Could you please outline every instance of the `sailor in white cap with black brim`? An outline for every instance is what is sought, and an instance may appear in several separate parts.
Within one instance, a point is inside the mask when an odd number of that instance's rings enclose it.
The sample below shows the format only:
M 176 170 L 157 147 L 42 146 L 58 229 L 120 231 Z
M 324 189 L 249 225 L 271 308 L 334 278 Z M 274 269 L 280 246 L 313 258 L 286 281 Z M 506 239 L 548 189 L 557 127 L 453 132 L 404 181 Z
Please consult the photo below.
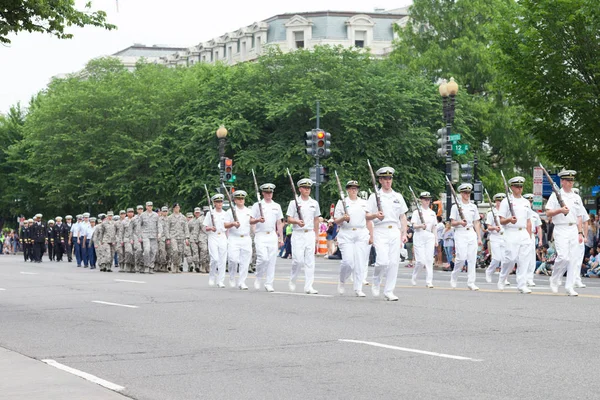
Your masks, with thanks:
M 531 293 L 531 289 L 527 288 L 527 271 L 529 266 L 531 254 L 531 241 L 532 233 L 531 220 L 533 213 L 529 201 L 522 196 L 523 186 L 525 179 L 519 175 L 508 180 L 508 184 L 511 188 L 512 194 L 511 198 L 505 198 L 501 203 L 498 215 L 505 230 L 505 254 L 497 286 L 499 290 L 503 290 L 505 286 L 505 281 L 517 263 L 517 269 L 516 276 L 517 284 L 517 288 L 520 293 L 527 294 Z M 511 213 L 509 201 L 514 211 L 514 217 Z
M 384 290 L 384 298 L 389 301 L 398 301 L 398 297 L 394 293 L 400 260 L 400 252 L 407 240 L 407 221 L 406 214 L 408 208 L 402 195 L 392 190 L 392 181 L 395 170 L 390 167 L 381 167 L 376 173 L 381 186 L 378 192 L 381 203 L 382 212 L 379 212 L 375 193 L 371 194 L 368 201 L 369 212 L 375 214 L 373 234 L 373 243 L 376 253 L 376 260 L 373 275 L 373 284 L 371 288 L 373 296 L 378 297 L 380 293 L 380 288 L 384 275 L 386 279 Z
M 209 286 L 216 286 L 220 288 L 225 288 L 224 281 L 226 269 L 228 241 L 226 236 L 227 230 L 224 224 L 227 219 L 226 212 L 222 209 L 223 205 L 224 195 L 219 193 L 212 196 L 211 200 L 213 204 L 212 212 L 208 213 L 203 222 L 203 227 L 208 236 L 208 246 L 210 261 L 209 282 Z M 214 226 L 212 221 L 214 218 Z
M 492 276 L 496 269 L 501 267 L 505 251 L 504 228 L 500 221 L 498 213 L 499 213 L 500 205 L 502 201 L 506 196 L 504 193 L 498 193 L 493 196 L 494 205 L 490 205 L 490 207 L 495 207 L 495 213 L 496 217 L 494 220 L 494 216 L 491 210 L 487 213 L 486 221 L 488 233 L 488 241 L 491 254 L 491 261 L 485 272 L 486 276 L 486 282 L 492 283 Z
M 582 227 L 582 231 L 584 234 L 584 241 L 579 245 L 580 249 L 580 259 L 582 263 L 585 257 L 586 249 L 585 251 L 586 243 L 588 240 L 588 235 L 589 223 L 590 217 L 586 210 L 584 205 L 584 207 L 581 207 L 579 217 L 581 217 Z M 575 279 L 574 288 L 586 288 L 587 286 L 582 282 L 581 273 L 575 274 Z M 573 192 L 578 195 L 580 194 L 578 188 L 572 188 Z M 592 235 L 592 240 L 590 244 L 590 248 L 593 247 L 593 241 L 594 239 Z
M 252 228 L 250 224 L 251 216 L 251 209 L 245 206 L 245 199 L 248 193 L 243 190 L 236 190 L 233 194 L 234 204 L 230 206 L 235 208 L 235 212 L 238 220 L 234 221 L 232 209 L 227 210 L 224 226 L 228 229 L 228 265 L 230 276 L 229 282 L 231 287 L 237 287 L 242 290 L 249 290 L 246 282 L 250 262 L 252 258 L 252 240 L 250 235 Z M 236 273 L 239 269 L 239 278 L 236 282 Z
M 433 264 L 435 247 L 437 243 L 437 218 L 436 214 L 430 207 L 432 197 L 430 192 L 420 192 L 419 199 L 424 221 L 421 221 L 418 211 L 414 211 L 412 215 L 411 222 L 414 230 L 413 243 L 413 247 L 415 258 L 415 266 L 413 270 L 411 282 L 414 287 L 417 283 L 416 280 L 421 269 L 424 266 L 426 270 L 426 288 L 433 288 L 432 280 L 433 278 Z
M 317 245 L 319 232 L 319 217 L 321 213 L 318 202 L 310 197 L 311 189 L 313 182 L 311 179 L 305 178 L 296 182 L 301 195 L 297 198 L 303 220 L 299 219 L 294 199 L 290 202 L 286 214 L 288 218 L 288 222 L 293 224 L 293 230 L 291 242 L 292 248 L 292 267 L 290 280 L 288 284 L 290 291 L 294 292 L 296 288 L 296 280 L 302 266 L 304 267 L 305 279 L 304 292 L 307 294 L 318 294 L 318 291 L 313 288 L 315 264 L 315 250 Z
M 476 278 L 476 266 L 478 246 L 482 246 L 481 237 L 480 216 L 476 205 L 470 201 L 470 196 L 473 186 L 469 183 L 463 183 L 457 188 L 460 195 L 458 199 L 464 218 L 462 221 L 457 205 L 453 203 L 450 214 L 451 224 L 455 231 L 455 249 L 456 259 L 453 271 L 452 270 L 450 284 L 454 289 L 457 285 L 457 279 L 459 271 L 461 271 L 466 261 L 468 271 L 467 286 L 470 290 L 480 290 L 475 284 Z
M 551 218 L 554 225 L 553 237 L 557 256 L 555 261 L 550 280 L 550 287 L 553 293 L 558 293 L 558 282 L 566 270 L 567 274 L 565 285 L 566 292 L 570 297 L 579 295 L 574 289 L 576 277 L 581 271 L 580 245 L 586 240 L 581 216 L 586 213 L 580 196 L 573 192 L 573 188 L 576 172 L 572 170 L 564 170 L 558 173 L 561 183 L 560 193 L 565 206 L 561 207 L 555 194 L 552 193 L 546 205 L 546 215 Z
M 262 198 L 259 202 L 253 203 L 251 224 L 255 224 L 256 269 L 256 278 L 254 282 L 254 289 L 260 290 L 261 279 L 264 280 L 264 287 L 267 292 L 274 292 L 274 280 L 277 255 L 279 246 L 283 245 L 283 213 L 280 205 L 273 200 L 273 193 L 276 186 L 271 183 L 265 183 L 260 186 Z M 262 209 L 263 215 L 261 218 L 259 203 Z
M 369 213 L 368 201 L 358 197 L 359 187 L 359 183 L 355 180 L 349 180 L 346 185 L 346 190 L 349 196 L 345 198 L 345 209 L 343 200 L 338 200 L 334 213 L 334 221 L 340 228 L 337 237 L 338 244 L 342 255 L 342 260 L 340 264 L 340 277 L 338 285 L 338 292 L 341 296 L 345 291 L 344 284 L 351 274 L 353 278 L 353 288 L 354 292 L 357 297 L 366 297 L 362 290 L 364 275 L 364 269 L 367 268 L 370 246 L 369 242 L 370 236 L 367 226 L 376 215 Z

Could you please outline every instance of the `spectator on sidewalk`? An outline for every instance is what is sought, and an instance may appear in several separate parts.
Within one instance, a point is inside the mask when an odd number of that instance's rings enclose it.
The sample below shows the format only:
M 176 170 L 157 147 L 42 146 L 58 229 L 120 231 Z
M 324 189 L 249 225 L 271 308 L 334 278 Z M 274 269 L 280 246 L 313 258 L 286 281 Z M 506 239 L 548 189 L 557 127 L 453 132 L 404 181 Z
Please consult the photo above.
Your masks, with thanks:
M 446 256 L 447 261 L 447 265 L 444 269 L 448 271 L 453 270 L 454 266 L 453 258 L 454 254 L 454 230 L 453 230 L 450 222 L 447 222 L 444 230 L 442 235 L 443 241 L 443 245 Z
M 436 246 L 436 265 L 442 265 L 443 261 L 444 246 L 443 241 L 443 234 L 445 225 L 442 221 L 442 217 L 437 215 L 436 235 L 437 233 L 438 242 Z
M 590 252 L 590 258 L 588 262 L 587 269 L 585 276 L 590 277 L 600 277 L 600 257 L 599 253 L 600 247 L 596 248 L 592 248 Z
M 333 219 L 328 220 L 327 231 L 326 230 L 327 236 L 326 235 L 327 245 L 327 249 L 328 251 L 327 256 L 331 256 L 336 252 L 337 248 L 336 243 L 336 239 L 338 232 L 338 226 Z

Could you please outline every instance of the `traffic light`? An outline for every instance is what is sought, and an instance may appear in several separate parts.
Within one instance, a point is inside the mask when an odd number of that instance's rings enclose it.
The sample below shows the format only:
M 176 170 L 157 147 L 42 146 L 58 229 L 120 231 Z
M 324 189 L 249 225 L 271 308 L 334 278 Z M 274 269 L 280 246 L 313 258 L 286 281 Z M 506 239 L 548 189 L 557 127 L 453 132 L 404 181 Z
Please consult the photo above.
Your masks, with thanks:
M 462 171 L 461 175 L 461 178 L 462 182 L 471 182 L 473 178 L 472 169 L 472 165 L 469 163 L 465 164 L 461 164 L 460 166 Z
M 307 139 L 305 140 L 306 146 L 306 152 L 308 155 L 315 156 L 316 154 L 316 135 L 314 131 L 315 130 L 306 132 L 306 137 Z
M 320 166 L 320 183 L 325 183 L 329 181 L 329 169 L 326 167 Z
M 473 198 L 476 203 L 482 202 L 483 200 L 483 186 L 481 181 L 478 180 L 474 182 L 474 198 Z
M 316 147 L 315 156 L 321 158 L 325 158 L 329 156 L 331 152 L 330 148 L 331 142 L 328 140 L 331 138 L 331 134 L 322 130 L 318 129 L 314 129 L 314 139 L 313 139 L 316 143 Z
M 459 166 L 458 162 L 454 161 L 452 161 L 451 166 L 451 182 L 454 183 L 458 183 L 459 179 Z
M 448 152 L 448 146 L 449 142 L 448 141 L 447 130 L 446 128 L 442 128 L 437 131 L 438 140 L 437 138 L 437 142 L 438 146 L 437 152 L 438 157 L 446 157 L 446 156 Z
M 316 167 L 310 167 L 309 170 L 309 178 L 314 182 L 316 182 L 317 178 L 317 176 Z
M 229 158 L 224 158 L 224 180 L 227 181 L 233 181 L 233 160 Z

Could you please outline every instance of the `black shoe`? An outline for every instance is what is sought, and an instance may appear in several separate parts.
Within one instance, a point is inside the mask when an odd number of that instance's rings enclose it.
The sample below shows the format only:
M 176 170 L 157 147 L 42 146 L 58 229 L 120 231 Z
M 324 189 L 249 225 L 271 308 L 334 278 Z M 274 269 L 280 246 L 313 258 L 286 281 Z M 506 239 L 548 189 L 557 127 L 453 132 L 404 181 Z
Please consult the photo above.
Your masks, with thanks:
M 68 259 L 68 262 L 72 262 L 72 259 Z
M 88 268 L 88 265 L 85 265 L 84 268 Z

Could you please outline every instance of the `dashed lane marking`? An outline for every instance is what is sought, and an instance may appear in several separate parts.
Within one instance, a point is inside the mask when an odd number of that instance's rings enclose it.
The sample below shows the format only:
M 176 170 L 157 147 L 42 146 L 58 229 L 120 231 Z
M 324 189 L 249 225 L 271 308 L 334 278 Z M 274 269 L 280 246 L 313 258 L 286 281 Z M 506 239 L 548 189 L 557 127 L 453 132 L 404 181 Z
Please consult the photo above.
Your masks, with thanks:
M 67 366 L 59 363 L 54 360 L 50 359 L 45 359 L 41 361 L 49 365 L 72 374 L 109 389 L 115 391 L 119 392 L 125 389 L 125 387 L 116 384 L 105 380 L 98 377 L 90 374 Z

